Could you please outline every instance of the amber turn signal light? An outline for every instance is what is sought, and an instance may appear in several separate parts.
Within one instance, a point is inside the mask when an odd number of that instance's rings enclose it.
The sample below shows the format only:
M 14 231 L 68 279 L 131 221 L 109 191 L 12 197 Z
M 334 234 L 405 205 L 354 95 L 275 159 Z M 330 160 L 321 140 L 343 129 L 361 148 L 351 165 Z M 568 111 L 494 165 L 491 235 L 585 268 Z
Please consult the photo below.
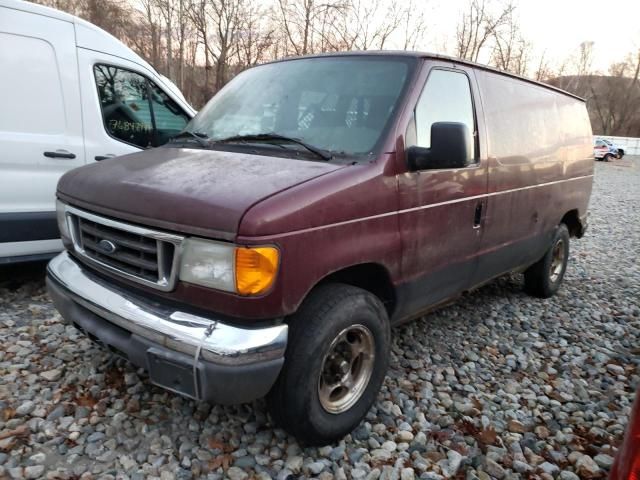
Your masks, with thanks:
M 279 252 L 277 248 L 273 247 L 236 247 L 235 256 L 236 290 L 239 295 L 257 295 L 266 291 L 271 287 L 275 280 L 279 263 Z

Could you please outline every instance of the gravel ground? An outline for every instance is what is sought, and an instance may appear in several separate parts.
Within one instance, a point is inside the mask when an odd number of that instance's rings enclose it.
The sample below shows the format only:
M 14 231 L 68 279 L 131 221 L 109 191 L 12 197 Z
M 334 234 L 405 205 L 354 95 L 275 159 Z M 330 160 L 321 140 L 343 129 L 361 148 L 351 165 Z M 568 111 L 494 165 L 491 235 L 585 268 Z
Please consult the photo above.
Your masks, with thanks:
M 115 359 L 61 322 L 44 290 L 42 265 L 0 269 L 0 478 L 160 478 L 164 480 L 176 478 L 278 478 L 431 479 L 604 478 L 623 434 L 635 388 L 639 384 L 640 282 L 637 254 L 640 249 L 640 159 L 597 165 L 588 236 L 574 243 L 564 286 L 553 300 L 532 299 L 521 292 L 522 277 L 513 274 L 462 298 L 458 303 L 394 331 L 391 369 L 376 403 L 361 426 L 339 443 L 319 448 L 301 448 L 294 439 L 269 424 L 263 401 L 231 408 L 199 404 L 150 385 L 143 372 Z

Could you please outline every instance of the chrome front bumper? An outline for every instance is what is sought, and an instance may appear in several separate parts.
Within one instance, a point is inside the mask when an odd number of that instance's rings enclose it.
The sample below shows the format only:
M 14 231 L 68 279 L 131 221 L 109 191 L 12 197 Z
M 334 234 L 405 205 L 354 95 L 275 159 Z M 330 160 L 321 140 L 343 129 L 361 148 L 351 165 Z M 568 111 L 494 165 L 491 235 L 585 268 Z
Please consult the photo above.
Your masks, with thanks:
M 256 329 L 236 327 L 217 320 L 179 311 L 166 305 L 129 293 L 108 283 L 84 268 L 65 251 L 50 261 L 47 271 L 49 290 L 56 306 L 66 320 L 74 324 L 90 336 L 128 358 L 133 362 L 149 370 L 152 381 L 164 387 L 199 399 L 214 400 L 224 397 L 221 403 L 237 403 L 232 395 L 217 395 L 215 386 L 230 377 L 238 388 L 237 397 L 240 402 L 264 395 L 275 380 L 283 363 L 287 340 L 288 328 L 285 324 Z M 193 370 L 193 388 L 171 388 L 180 384 L 179 379 L 170 382 L 161 376 L 156 357 L 179 364 L 183 373 Z M 237 374 L 246 374 L 248 381 L 243 383 Z M 256 383 L 260 384 L 255 390 L 250 385 Z M 255 375 L 263 378 L 257 381 Z M 154 369 L 158 374 L 154 379 Z

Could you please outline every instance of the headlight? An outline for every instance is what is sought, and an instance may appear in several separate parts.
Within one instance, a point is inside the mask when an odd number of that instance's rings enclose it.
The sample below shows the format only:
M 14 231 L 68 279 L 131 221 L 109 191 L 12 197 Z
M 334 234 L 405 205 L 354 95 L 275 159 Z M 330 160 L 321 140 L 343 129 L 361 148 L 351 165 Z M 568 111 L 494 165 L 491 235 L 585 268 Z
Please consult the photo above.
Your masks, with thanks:
M 66 217 L 65 204 L 60 201 L 61 200 L 56 200 L 56 210 L 57 222 L 60 233 L 63 240 L 70 241 L 71 237 Z
M 235 292 L 234 258 L 235 247 L 231 245 L 222 243 L 191 238 L 185 240 L 180 271 L 180 278 L 187 282 L 231 292 Z
M 188 238 L 184 243 L 180 273 L 180 279 L 186 282 L 192 283 L 242 295 L 257 295 L 265 292 L 272 286 L 277 274 L 279 263 L 279 250 L 272 246 L 257 247 L 241 247 L 229 244 L 193 238 Z

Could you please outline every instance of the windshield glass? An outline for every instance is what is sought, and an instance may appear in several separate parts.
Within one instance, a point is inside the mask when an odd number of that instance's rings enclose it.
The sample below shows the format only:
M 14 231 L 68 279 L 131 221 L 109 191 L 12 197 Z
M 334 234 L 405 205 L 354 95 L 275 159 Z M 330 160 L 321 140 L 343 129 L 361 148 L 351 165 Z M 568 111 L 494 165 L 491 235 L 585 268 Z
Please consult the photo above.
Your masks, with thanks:
M 240 74 L 211 99 L 186 128 L 191 131 L 207 134 L 210 140 L 219 140 L 234 136 L 270 133 L 296 138 L 316 147 L 340 154 L 356 155 L 369 153 L 374 149 L 396 108 L 416 59 L 410 57 L 372 56 L 346 56 L 342 57 L 320 57 L 279 62 L 255 67 Z

